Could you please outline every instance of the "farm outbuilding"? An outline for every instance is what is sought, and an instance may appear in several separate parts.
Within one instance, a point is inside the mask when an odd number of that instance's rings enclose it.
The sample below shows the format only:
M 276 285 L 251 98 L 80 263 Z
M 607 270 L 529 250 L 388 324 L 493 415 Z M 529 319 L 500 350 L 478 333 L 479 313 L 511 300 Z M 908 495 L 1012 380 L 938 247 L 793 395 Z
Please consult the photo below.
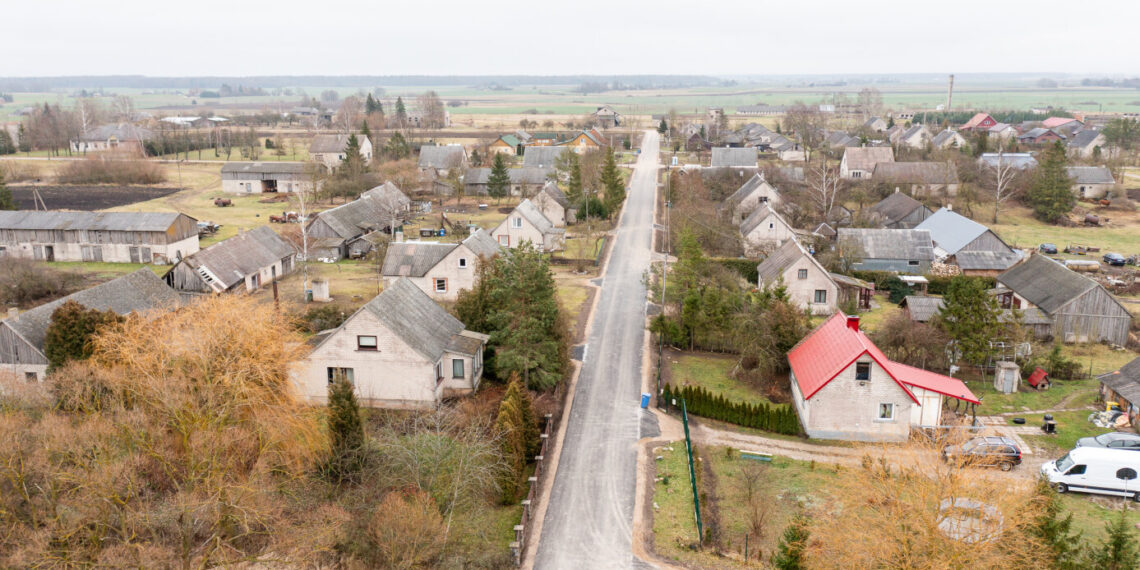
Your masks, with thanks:
M 236 194 L 267 192 L 271 193 L 278 192 L 311 192 L 313 188 L 313 176 L 306 172 L 306 163 L 300 162 L 230 162 L 222 166 L 221 173 L 223 191 Z
M 853 268 L 857 270 L 876 270 L 921 275 L 929 272 L 934 257 L 930 231 L 915 229 L 887 229 L 839 228 L 838 235 L 840 254 L 854 259 Z
M 233 291 L 253 291 L 293 272 L 295 265 L 296 250 L 291 244 L 267 226 L 261 226 L 252 230 L 242 231 L 237 235 L 206 248 L 182 260 L 167 275 L 166 280 L 175 290 L 197 293 L 219 293 Z
M 1034 254 L 1026 261 L 1013 267 L 997 276 L 998 287 L 1010 290 L 1009 307 L 1014 309 L 1036 307 L 1052 320 L 1052 337 L 1065 342 L 1096 342 L 1105 341 L 1122 346 L 1126 344 L 1131 323 L 1131 314 L 1120 302 L 1096 281 L 1072 271 L 1046 256 Z
M 184 214 L 175 213 L 99 212 L 18 211 L 0 211 L 0 255 L 43 261 L 141 263 L 170 264 L 199 251 L 197 220 Z

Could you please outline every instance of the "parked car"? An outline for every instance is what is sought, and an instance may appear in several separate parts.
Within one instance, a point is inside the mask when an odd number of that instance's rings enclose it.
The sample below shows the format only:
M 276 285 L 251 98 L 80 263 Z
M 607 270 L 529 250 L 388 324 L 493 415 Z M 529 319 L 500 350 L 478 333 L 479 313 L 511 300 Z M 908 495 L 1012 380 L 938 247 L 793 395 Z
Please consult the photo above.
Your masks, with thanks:
M 1118 450 L 1093 447 L 1077 447 L 1058 459 L 1042 465 L 1041 472 L 1059 493 L 1073 491 L 1127 497 L 1140 503 L 1140 480 L 1136 480 L 1140 474 L 1140 454 L 1132 453 L 1122 453 Z
M 1051 243 L 1043 243 L 1039 245 L 1039 252 L 1046 254 L 1058 254 L 1058 249 L 1056 245 Z
M 1009 471 L 1015 466 L 1022 462 L 1022 453 L 1015 441 L 1010 438 L 998 436 L 983 436 L 974 438 L 960 445 L 948 445 L 943 449 L 942 456 L 944 461 L 956 460 L 965 465 L 980 466 L 997 466 L 1003 471 Z
M 1140 434 L 1124 432 L 1109 432 L 1093 437 L 1089 437 L 1081 438 L 1074 444 L 1078 447 L 1096 447 L 1114 449 L 1119 449 L 1140 451 Z
M 1106 264 L 1114 266 L 1124 266 L 1126 262 L 1125 258 L 1121 254 L 1115 253 L 1110 253 L 1105 254 L 1102 259 Z

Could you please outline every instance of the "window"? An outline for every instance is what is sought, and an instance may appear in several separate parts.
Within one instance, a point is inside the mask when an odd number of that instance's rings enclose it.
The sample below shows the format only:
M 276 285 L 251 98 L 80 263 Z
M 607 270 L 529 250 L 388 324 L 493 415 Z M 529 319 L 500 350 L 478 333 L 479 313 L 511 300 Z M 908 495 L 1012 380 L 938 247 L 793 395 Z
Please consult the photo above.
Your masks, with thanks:
M 879 405 L 878 416 L 878 420 L 893 420 L 894 412 L 894 403 L 882 403 Z
M 434 278 L 434 291 L 440 293 L 447 292 L 447 278 Z
M 38 377 L 36 372 L 25 372 L 25 380 L 31 382 L 38 381 Z
M 797 273 L 797 278 L 801 280 L 807 279 L 808 275 L 808 270 L 806 269 L 799 269 Z
M 911 260 L 907 262 L 909 266 L 917 266 L 919 265 L 919 261 L 915 260 Z
M 350 383 L 354 384 L 354 369 L 349 368 L 327 367 L 328 383 L 332 384 L 342 379 L 346 380 Z
M 760 202 L 761 204 L 765 204 L 769 201 L 768 197 L 764 196 L 760 197 Z
M 1082 475 L 1086 473 L 1086 465 L 1076 465 L 1069 469 L 1066 473 L 1066 475 Z
M 856 365 L 856 380 L 861 380 L 863 381 L 870 380 L 870 363 L 862 362 L 857 362 Z
M 378 347 L 377 337 L 370 335 L 357 335 L 357 350 L 377 351 Z
M 814 290 L 814 303 L 819 304 L 827 304 L 827 290 Z
M 458 267 L 461 268 L 466 268 L 468 267 L 467 258 L 463 257 L 465 258 L 459 258 L 458 261 Z
M 522 222 L 521 217 L 512 217 L 511 220 L 511 227 L 517 229 L 522 228 Z
M 852 174 L 852 178 L 861 178 L 862 176 L 862 172 L 860 171 L 852 171 L 851 174 Z
M 463 359 L 453 359 L 452 362 L 453 374 L 453 378 L 459 378 L 461 379 L 465 377 L 465 368 Z

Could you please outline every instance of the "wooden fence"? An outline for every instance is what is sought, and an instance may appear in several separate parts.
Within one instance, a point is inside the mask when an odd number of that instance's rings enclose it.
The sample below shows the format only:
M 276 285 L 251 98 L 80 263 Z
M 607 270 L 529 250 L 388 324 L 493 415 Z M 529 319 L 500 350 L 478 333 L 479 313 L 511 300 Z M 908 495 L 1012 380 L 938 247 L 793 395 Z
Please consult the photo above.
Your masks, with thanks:
M 528 528 L 532 521 L 541 490 L 541 485 L 545 472 L 544 463 L 550 441 L 550 436 L 553 424 L 553 419 L 551 414 L 544 415 L 539 454 L 534 457 L 535 468 L 534 474 L 528 478 L 528 491 L 525 499 L 520 502 L 523 508 L 520 523 L 514 526 L 515 540 L 510 545 L 515 565 L 520 567 L 525 552 L 529 545 L 527 541 L 528 535 Z

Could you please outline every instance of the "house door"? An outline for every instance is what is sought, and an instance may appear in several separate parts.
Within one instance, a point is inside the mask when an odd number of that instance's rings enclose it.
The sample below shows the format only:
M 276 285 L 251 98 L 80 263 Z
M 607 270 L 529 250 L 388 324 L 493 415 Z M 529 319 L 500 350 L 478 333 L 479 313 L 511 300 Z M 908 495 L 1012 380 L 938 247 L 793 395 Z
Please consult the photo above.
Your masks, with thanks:
M 55 261 L 54 256 L 54 246 L 48 245 L 44 245 L 44 260 L 50 262 Z
M 135 246 L 129 246 L 129 258 L 131 263 L 140 263 L 140 252 L 139 247 Z

